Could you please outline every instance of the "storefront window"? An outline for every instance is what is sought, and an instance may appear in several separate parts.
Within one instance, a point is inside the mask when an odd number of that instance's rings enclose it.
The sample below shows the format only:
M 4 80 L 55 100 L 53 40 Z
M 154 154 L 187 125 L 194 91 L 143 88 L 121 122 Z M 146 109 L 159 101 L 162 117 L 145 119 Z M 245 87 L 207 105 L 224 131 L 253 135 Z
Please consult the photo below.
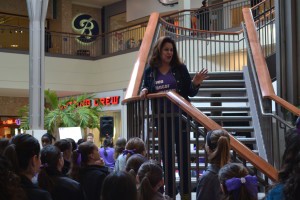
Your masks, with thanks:
M 21 120 L 17 117 L 0 117 L 0 138 L 10 138 L 19 133 L 20 133 L 21 130 L 19 129 Z

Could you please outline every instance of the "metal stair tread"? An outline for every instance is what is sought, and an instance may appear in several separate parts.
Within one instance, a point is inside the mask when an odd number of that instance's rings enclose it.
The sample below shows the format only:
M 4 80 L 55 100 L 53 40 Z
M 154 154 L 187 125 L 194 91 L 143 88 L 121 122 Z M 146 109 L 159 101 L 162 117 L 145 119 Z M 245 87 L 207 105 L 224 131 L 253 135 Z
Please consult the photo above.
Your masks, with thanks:
M 206 106 L 204 107 L 198 106 L 195 107 L 201 111 L 217 111 L 215 110 L 222 111 L 249 111 L 250 109 L 250 107 L 248 106 L 238 107 L 222 106 Z
M 222 128 L 230 132 L 250 132 L 254 131 L 254 127 L 252 126 L 223 126 Z M 198 128 L 204 129 L 204 127 L 200 127 Z
M 246 88 L 204 88 L 200 87 L 199 90 L 199 92 L 205 92 L 203 91 L 208 92 L 214 92 L 218 91 L 223 92 L 246 92 Z
M 253 118 L 250 116 L 210 116 L 208 117 L 215 121 L 227 121 L 225 122 L 232 121 L 236 122 L 239 121 L 249 121 Z
M 190 97 L 191 101 L 196 102 L 222 102 L 220 101 L 225 102 L 248 102 L 248 97 L 200 97 L 196 96 L 198 97 Z

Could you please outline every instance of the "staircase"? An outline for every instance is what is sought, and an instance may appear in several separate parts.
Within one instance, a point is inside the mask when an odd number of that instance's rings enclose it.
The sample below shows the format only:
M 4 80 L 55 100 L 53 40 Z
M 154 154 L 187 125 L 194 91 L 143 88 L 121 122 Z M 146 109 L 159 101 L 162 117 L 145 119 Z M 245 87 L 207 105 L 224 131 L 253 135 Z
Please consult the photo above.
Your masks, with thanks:
M 168 127 L 172 132 L 174 139 L 174 124 L 178 123 L 180 128 L 181 120 L 185 121 L 187 125 L 186 131 L 189 135 L 189 141 L 184 144 L 179 144 L 181 147 L 186 144 L 190 146 L 190 154 L 186 155 L 190 162 L 191 178 L 189 188 L 193 191 L 198 178 L 206 167 L 207 162 L 204 147 L 205 131 L 223 128 L 235 138 L 231 138 L 231 153 L 233 162 L 241 162 L 249 169 L 250 173 L 258 176 L 260 191 L 264 193 L 264 187 L 270 184 L 270 180 L 277 181 L 277 170 L 272 166 L 273 162 L 268 160 L 272 147 L 268 151 L 268 157 L 265 148 L 266 145 L 271 146 L 271 142 L 270 137 L 266 137 L 268 131 L 273 134 L 272 123 L 272 119 L 268 113 L 272 112 L 269 106 L 269 100 L 265 101 L 263 105 L 257 89 L 257 81 L 253 81 L 253 76 L 250 75 L 248 67 L 242 68 L 249 63 L 253 70 L 254 61 L 250 62 L 245 57 L 244 35 L 239 33 L 230 36 L 212 33 L 213 38 L 209 42 L 207 46 L 208 37 L 204 39 L 200 38 L 191 37 L 191 30 L 177 28 L 176 32 L 168 31 L 170 24 L 166 23 L 162 19 L 158 20 L 157 14 L 153 14 L 149 22 L 153 22 L 154 26 L 148 26 L 152 37 L 152 41 L 156 41 L 156 33 L 172 37 L 178 44 L 178 52 L 182 52 L 183 55 L 179 54 L 186 62 L 187 66 L 191 67 L 190 72 L 197 71 L 203 67 L 209 70 L 209 79 L 203 82 L 196 97 L 189 98 L 194 107 L 190 106 L 190 103 L 181 98 L 177 93 L 169 92 L 166 94 L 155 94 L 149 95 L 148 99 L 142 100 L 136 97 L 140 84 L 137 80 L 141 80 L 144 67 L 143 61 L 147 59 L 148 52 L 141 54 L 138 60 L 140 64 L 132 72 L 138 71 L 140 73 L 134 73 L 128 88 L 129 92 L 126 93 L 127 112 L 129 121 L 128 126 L 129 137 L 142 137 L 147 143 L 148 157 L 160 160 L 157 133 L 152 123 L 155 119 L 162 118 L 166 119 L 167 113 L 159 114 L 151 107 L 156 99 L 171 100 L 172 105 L 180 105 L 180 112 L 173 112 L 167 116 L 173 119 L 172 127 Z M 237 59 L 231 57 L 236 55 L 243 58 L 243 63 L 237 62 L 237 67 L 235 66 Z M 175 162 L 169 163 L 177 166 L 175 154 L 172 153 L 172 158 Z M 153 43 L 143 43 L 141 49 L 144 46 L 150 48 Z M 230 52 L 221 58 L 222 50 Z M 173 139 L 164 144 L 166 145 L 173 144 Z M 175 116 L 181 116 L 180 120 L 174 121 Z M 179 184 L 179 178 L 178 176 L 175 183 Z M 221 43 L 215 41 L 219 38 Z M 223 42 L 228 48 L 222 46 Z M 187 115 L 180 115 L 184 112 Z M 229 66 L 224 67 L 225 63 Z M 262 66 L 260 62 L 258 66 Z M 157 130 L 159 130 L 159 124 Z
M 225 129 L 251 149 L 255 151 L 256 150 L 256 140 L 254 136 L 254 129 L 252 125 L 252 120 L 245 81 L 243 76 L 243 72 L 219 72 L 215 73 L 209 73 L 209 79 L 203 82 L 196 97 L 190 98 L 193 105 L 223 127 Z
M 247 82 L 245 81 L 243 72 L 217 72 L 209 74 L 209 79 L 205 80 L 202 84 L 196 97 L 190 97 L 191 102 L 194 106 L 220 125 L 227 131 L 252 150 L 255 154 L 259 155 L 261 153 L 257 147 L 257 141 L 255 133 L 256 128 L 253 127 L 253 118 L 251 113 L 256 111 L 251 108 L 248 95 L 249 87 L 247 90 Z M 204 137 L 191 132 L 190 139 L 191 161 L 190 165 L 191 173 L 191 188 L 193 192 L 195 192 L 198 176 L 200 176 L 206 168 L 205 158 L 206 158 L 204 147 Z M 241 162 L 245 164 L 250 172 L 254 170 L 253 166 L 235 154 L 235 152 L 231 151 L 233 162 Z M 154 138 L 155 142 L 155 155 L 158 156 L 158 138 Z M 176 177 L 177 186 L 179 186 L 180 180 L 177 170 Z M 194 148 L 196 146 L 197 140 L 199 145 L 198 154 Z M 264 197 L 264 193 L 259 193 L 260 200 Z M 150 136 L 149 144 L 152 148 L 152 139 Z M 153 150 L 151 147 L 149 154 L 153 154 Z M 196 198 L 194 193 L 192 193 L 192 199 Z M 199 127 L 203 132 L 205 127 Z M 176 169 L 179 163 L 175 163 Z M 190 76 L 195 76 L 192 72 Z M 151 132 L 152 128 L 147 131 Z M 198 160 L 198 168 L 196 163 Z

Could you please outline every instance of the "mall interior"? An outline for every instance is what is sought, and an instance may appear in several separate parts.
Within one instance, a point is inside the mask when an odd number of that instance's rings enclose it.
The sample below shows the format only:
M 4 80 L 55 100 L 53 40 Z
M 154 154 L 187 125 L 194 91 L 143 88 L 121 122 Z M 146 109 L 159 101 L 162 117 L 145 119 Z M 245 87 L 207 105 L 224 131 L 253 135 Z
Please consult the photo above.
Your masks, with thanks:
M 300 115 L 300 86 L 299 82 L 300 72 L 300 11 L 300 1 L 293 0 L 207 0 L 208 8 L 200 10 L 202 0 L 156 0 L 150 1 L 129 0 L 49 0 L 44 27 L 40 32 L 45 34 L 42 46 L 45 50 L 44 57 L 44 89 L 55 91 L 60 99 L 86 94 L 93 94 L 92 103 L 97 98 L 101 103 L 101 117 L 111 117 L 113 121 L 113 139 L 120 137 L 130 138 L 138 136 L 147 141 L 148 156 L 155 157 L 160 147 L 153 143 L 156 129 L 150 125 L 156 115 L 150 104 L 149 99 L 164 98 L 170 100 L 186 113 L 185 119 L 189 126 L 190 137 L 188 145 L 192 148 L 189 156 L 191 169 L 200 170 L 205 167 L 202 163 L 192 162 L 192 158 L 205 156 L 203 149 L 203 136 L 209 130 L 223 128 L 234 135 L 231 144 L 236 159 L 255 168 L 255 172 L 261 176 L 264 183 L 277 180 L 277 170 L 280 165 L 284 144 L 283 140 L 285 131 L 294 126 L 295 119 Z M 9 138 L 24 131 L 20 127 L 20 109 L 29 104 L 31 95 L 29 91 L 31 74 L 30 67 L 30 23 L 26 1 L 20 0 L 0 0 L 0 84 L 0 138 Z M 138 98 L 142 77 L 150 50 L 159 36 L 171 36 L 175 40 L 180 58 L 187 66 L 191 76 L 203 68 L 208 69 L 210 77 L 200 89 L 197 97 L 191 99 L 192 105 L 182 100 L 177 94 L 169 93 L 164 96 L 155 95 L 145 101 Z M 101 146 L 101 129 L 84 129 L 83 134 L 93 132 L 97 145 Z M 198 25 L 199 20 L 204 20 L 205 26 Z M 196 182 L 191 176 L 191 185 Z

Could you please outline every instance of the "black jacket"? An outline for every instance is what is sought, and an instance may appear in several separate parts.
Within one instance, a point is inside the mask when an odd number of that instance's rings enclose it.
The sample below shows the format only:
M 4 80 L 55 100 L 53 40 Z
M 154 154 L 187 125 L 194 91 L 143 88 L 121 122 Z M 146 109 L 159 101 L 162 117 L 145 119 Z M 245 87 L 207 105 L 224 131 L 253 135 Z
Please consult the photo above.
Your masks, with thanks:
M 48 172 L 49 175 L 52 179 L 54 183 L 54 187 L 52 191 L 50 192 L 53 200 L 64 200 L 68 199 L 73 200 L 85 200 L 85 198 L 82 190 L 79 183 L 67 177 L 66 177 L 61 173 L 57 171 Z
M 218 200 L 222 199 L 222 193 L 219 180 L 218 177 L 218 173 L 220 169 L 221 168 L 216 165 L 213 164 L 209 165 L 206 171 L 199 179 L 197 184 L 196 195 L 196 199 L 199 200 Z
M 26 193 L 28 200 L 52 200 L 50 193 L 46 191 L 39 188 L 32 183 L 27 177 L 23 176 L 21 176 L 21 186 L 24 190 Z
M 172 73 L 175 78 L 176 82 L 176 92 L 189 101 L 189 97 L 192 97 L 196 95 L 198 91 L 199 87 L 194 86 L 191 80 L 190 74 L 189 73 L 185 65 L 182 64 L 177 67 L 172 67 Z M 149 93 L 155 93 L 155 82 L 157 74 L 158 69 L 150 66 L 147 66 L 144 73 L 142 86 L 141 89 L 147 88 Z
M 104 166 L 91 165 L 83 168 L 80 171 L 79 181 L 84 192 L 88 200 L 99 200 L 101 195 L 101 191 L 103 182 L 105 178 L 109 173 L 109 168 Z

